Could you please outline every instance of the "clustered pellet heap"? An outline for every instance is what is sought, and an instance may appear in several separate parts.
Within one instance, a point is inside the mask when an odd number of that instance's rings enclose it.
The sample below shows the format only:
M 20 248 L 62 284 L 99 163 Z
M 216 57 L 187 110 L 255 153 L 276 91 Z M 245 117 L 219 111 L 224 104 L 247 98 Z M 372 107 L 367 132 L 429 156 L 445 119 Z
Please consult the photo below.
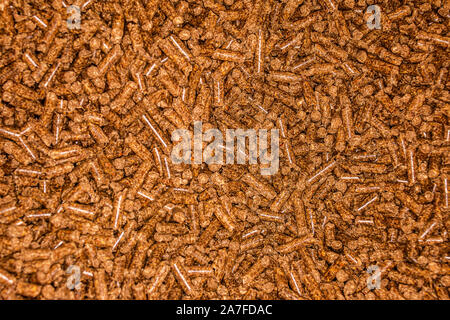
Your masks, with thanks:
M 450 275 L 448 181 L 450 165 L 449 86 L 449 1 L 347 0 L 133 0 L 111 1 L 81 0 L 0 0 L 0 299 L 449 299 Z M 194 121 L 202 121 L 204 129 L 278 129 L 280 133 L 280 168 L 275 175 L 261 176 L 259 164 L 173 164 L 171 134 L 177 129 L 192 129 Z M 377 5 L 381 14 L 380 29 L 372 28 L 376 11 L 366 12 L 370 5 Z

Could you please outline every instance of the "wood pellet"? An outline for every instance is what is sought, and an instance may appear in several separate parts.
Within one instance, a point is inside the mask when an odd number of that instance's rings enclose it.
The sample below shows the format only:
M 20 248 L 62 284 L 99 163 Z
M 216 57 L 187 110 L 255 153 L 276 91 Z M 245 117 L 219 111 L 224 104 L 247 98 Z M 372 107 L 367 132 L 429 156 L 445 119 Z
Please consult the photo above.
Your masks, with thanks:
M 0 299 L 154 299 L 371 300 L 375 299 L 448 300 L 450 283 L 449 216 L 450 153 L 449 36 L 450 1 L 440 0 L 425 1 L 349 0 L 63 0 L 0 0 Z M 279 130 L 279 152 L 276 173 L 264 174 L 271 162 L 245 157 L 245 164 L 207 163 L 201 160 L 209 142 L 196 138 L 214 127 L 225 135 L 227 129 Z M 183 162 L 174 163 L 172 154 L 177 142 L 172 139 L 175 130 L 186 129 L 193 147 Z M 222 145 L 223 157 L 240 148 Z M 367 7 L 377 5 L 381 16 L 376 16 Z M 201 121 L 200 131 L 193 125 Z

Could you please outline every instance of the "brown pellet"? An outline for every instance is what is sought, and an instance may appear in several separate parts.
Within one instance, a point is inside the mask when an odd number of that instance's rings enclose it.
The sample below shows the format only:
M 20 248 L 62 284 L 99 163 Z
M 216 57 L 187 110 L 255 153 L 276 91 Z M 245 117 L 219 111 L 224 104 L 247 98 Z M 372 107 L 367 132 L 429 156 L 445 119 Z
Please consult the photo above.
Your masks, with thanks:
M 402 1 L 304 0 L 144 1 L 67 1 L 81 8 L 80 29 L 68 25 L 66 3 L 58 1 L 5 1 L 0 4 L 0 289 L 0 299 L 324 299 L 449 299 L 448 236 L 450 145 L 448 59 L 448 1 Z M 225 139 L 227 129 L 254 130 L 260 135 L 256 142 L 244 137 L 245 152 L 223 141 L 212 151 L 207 136 L 217 128 Z M 174 160 L 175 133 L 183 132 L 189 150 L 182 162 Z M 380 28 L 371 29 L 367 8 L 374 3 L 381 9 Z M 375 266 L 380 272 L 380 288 L 371 289 L 367 283 Z M 225 161 L 230 152 L 244 153 L 245 164 L 232 164 Z M 264 149 L 261 133 L 278 132 L 268 140 L 280 147 Z M 278 157 L 276 171 L 264 176 L 269 156 Z M 76 275 L 65 270 L 80 271 L 80 288 L 71 289 L 70 282 Z M 224 160 L 221 164 L 207 162 L 208 150 Z M 255 160 L 246 152 L 247 146 L 258 154 Z M 196 132 L 196 121 L 201 121 L 201 132 Z

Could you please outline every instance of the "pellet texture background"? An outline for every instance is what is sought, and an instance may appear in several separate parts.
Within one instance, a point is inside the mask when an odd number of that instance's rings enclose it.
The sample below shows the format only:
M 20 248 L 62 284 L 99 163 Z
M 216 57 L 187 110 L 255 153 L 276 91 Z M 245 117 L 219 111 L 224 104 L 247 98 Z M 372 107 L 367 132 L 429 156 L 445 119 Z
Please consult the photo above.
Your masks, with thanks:
M 448 182 L 450 170 L 449 20 L 450 1 L 346 0 L 56 0 L 52 1 L 0 0 L 0 299 L 449 299 L 450 273 Z M 280 169 L 273 175 L 260 175 L 261 164 L 174 164 L 171 159 L 172 133 L 177 129 L 193 130 L 193 121 L 202 121 L 203 129 L 278 129 L 280 133 Z M 381 17 L 379 28 L 370 28 L 371 14 L 367 8 L 377 4 Z M 78 7 L 80 21 L 74 18 Z

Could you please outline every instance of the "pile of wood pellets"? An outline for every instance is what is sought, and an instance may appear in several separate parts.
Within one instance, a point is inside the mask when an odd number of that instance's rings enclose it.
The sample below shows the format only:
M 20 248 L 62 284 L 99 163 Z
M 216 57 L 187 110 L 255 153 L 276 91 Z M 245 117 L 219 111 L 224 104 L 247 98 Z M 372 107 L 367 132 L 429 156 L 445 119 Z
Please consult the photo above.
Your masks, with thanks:
M 449 299 L 450 275 L 448 181 L 450 169 L 449 1 L 349 0 L 0 0 L 0 299 Z M 177 129 L 193 130 L 193 121 L 202 121 L 203 128 L 279 130 L 279 169 L 274 175 L 260 175 L 261 164 L 176 164 L 171 160 L 172 134 Z

